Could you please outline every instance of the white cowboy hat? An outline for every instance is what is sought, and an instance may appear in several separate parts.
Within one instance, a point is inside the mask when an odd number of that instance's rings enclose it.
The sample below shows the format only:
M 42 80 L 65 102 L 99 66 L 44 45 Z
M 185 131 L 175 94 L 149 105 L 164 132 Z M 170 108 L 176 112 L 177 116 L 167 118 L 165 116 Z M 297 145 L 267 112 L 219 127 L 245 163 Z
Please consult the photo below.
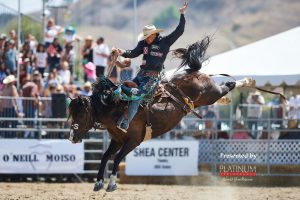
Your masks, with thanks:
M 84 83 L 83 88 L 89 87 L 90 89 L 92 86 L 91 82 L 88 81 Z
M 8 84 L 13 82 L 17 80 L 16 79 L 14 75 L 10 75 L 8 76 L 3 80 L 3 84 Z
M 163 29 L 158 29 L 153 25 L 146 25 L 145 27 L 144 25 L 143 32 L 139 34 L 138 38 L 139 42 L 141 40 L 143 40 L 147 38 L 151 35 L 155 33 L 163 32 Z
M 85 37 L 85 40 L 90 41 L 94 40 L 92 39 L 94 38 L 90 35 L 89 35 Z

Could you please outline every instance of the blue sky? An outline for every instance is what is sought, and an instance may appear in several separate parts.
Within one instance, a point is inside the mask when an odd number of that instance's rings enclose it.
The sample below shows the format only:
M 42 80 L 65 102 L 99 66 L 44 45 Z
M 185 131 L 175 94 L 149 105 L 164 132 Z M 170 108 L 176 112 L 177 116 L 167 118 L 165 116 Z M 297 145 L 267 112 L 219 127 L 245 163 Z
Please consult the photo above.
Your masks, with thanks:
M 39 11 L 43 10 L 42 9 L 42 4 L 43 0 L 20 0 L 21 4 L 21 12 L 24 13 L 29 13 Z M 4 4 L 7 6 L 16 10 L 18 9 L 18 0 L 0 0 L 0 3 Z M 59 5 L 64 0 L 48 0 L 49 3 L 53 5 Z M 76 2 L 77 0 L 73 1 Z
M 21 4 L 21 12 L 24 13 L 28 13 L 37 11 L 42 10 L 42 0 L 20 0 Z M 1 0 L 0 2 L 5 5 L 16 10 L 18 9 L 18 0 Z

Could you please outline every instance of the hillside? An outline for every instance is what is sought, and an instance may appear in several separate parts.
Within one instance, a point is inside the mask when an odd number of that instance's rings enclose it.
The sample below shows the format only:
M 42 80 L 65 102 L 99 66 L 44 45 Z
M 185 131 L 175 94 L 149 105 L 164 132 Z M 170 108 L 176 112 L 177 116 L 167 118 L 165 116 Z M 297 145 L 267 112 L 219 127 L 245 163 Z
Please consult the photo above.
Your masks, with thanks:
M 209 54 L 212 55 L 256 41 L 300 25 L 300 1 L 294 0 L 270 0 L 266 1 L 256 0 L 249 1 L 243 0 L 190 0 L 188 10 L 186 14 L 187 21 L 185 33 L 173 47 L 183 46 L 200 39 L 206 34 L 213 35 L 214 40 L 210 48 Z M 133 37 L 133 0 L 124 0 L 120 1 L 116 0 L 81 0 L 71 6 L 71 23 L 76 24 L 79 28 L 79 33 L 83 36 L 90 34 L 95 37 L 104 36 L 108 44 L 125 48 L 132 48 L 137 39 Z M 167 8 L 172 6 L 178 9 L 183 1 L 173 0 L 166 1 L 160 0 L 137 0 L 138 4 L 138 30 L 141 31 L 143 26 L 149 23 L 153 23 L 154 19 L 158 16 Z M 166 29 L 164 34 L 167 34 L 175 28 L 178 22 L 176 20 Z

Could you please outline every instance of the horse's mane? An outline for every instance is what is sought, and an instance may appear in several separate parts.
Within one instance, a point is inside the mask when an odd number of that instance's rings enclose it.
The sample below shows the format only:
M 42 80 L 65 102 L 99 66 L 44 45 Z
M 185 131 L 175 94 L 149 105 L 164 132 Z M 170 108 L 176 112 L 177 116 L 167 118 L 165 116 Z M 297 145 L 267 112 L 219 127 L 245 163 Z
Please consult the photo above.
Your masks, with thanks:
M 100 76 L 92 85 L 92 88 L 93 94 L 98 94 L 103 92 L 104 91 L 112 89 L 116 89 L 118 87 L 113 83 L 109 80 L 109 79 L 104 76 Z
M 197 41 L 197 42 L 190 45 L 186 48 L 180 48 L 173 50 L 173 56 L 179 58 L 183 60 L 178 68 L 178 69 L 182 68 L 182 67 L 187 65 L 189 67 L 190 71 L 197 71 L 201 69 L 202 65 L 202 63 L 208 58 L 205 58 L 206 51 L 211 41 L 211 37 L 207 36 L 205 38 L 200 41 Z
M 88 113 L 89 105 L 90 101 L 91 103 L 91 99 L 89 97 L 83 96 L 78 96 L 78 98 L 72 99 L 68 108 L 69 108 L 69 116 L 73 117 L 77 117 L 76 116 L 81 114 L 82 110 L 82 107 L 84 107 L 84 108 Z

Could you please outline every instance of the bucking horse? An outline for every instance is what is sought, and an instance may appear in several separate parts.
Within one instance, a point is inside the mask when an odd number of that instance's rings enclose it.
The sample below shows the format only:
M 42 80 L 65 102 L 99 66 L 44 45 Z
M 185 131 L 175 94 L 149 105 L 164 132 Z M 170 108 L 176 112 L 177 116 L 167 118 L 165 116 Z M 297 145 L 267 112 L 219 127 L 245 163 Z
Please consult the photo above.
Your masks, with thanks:
M 190 45 L 186 48 L 180 48 L 173 51 L 173 55 L 183 61 L 179 68 L 183 67 L 181 71 L 172 76 L 169 81 L 162 81 L 151 103 L 141 105 L 130 125 L 127 133 L 122 132 L 117 126 L 117 121 L 127 108 L 128 102 L 119 100 L 114 97 L 114 92 L 118 87 L 105 77 L 100 77 L 93 85 L 93 93 L 90 97 L 81 96 L 72 100 L 69 106 L 69 117 L 72 122 L 69 135 L 69 139 L 72 143 L 76 143 L 80 142 L 90 129 L 95 128 L 100 124 L 108 131 L 111 137 L 111 141 L 109 146 L 102 158 L 97 176 L 97 181 L 94 187 L 94 191 L 98 191 L 104 187 L 104 172 L 108 159 L 115 154 L 112 173 L 106 191 L 113 191 L 117 189 L 116 180 L 119 165 L 124 157 L 142 143 L 145 139 L 149 139 L 157 137 L 173 129 L 181 120 L 185 116 L 191 112 L 198 115 L 193 109 L 197 108 L 201 106 L 213 104 L 224 96 L 236 87 L 255 87 L 255 81 L 248 78 L 236 81 L 227 82 L 221 85 L 216 84 L 210 76 L 199 71 L 205 59 L 205 53 L 211 39 L 207 37 L 202 40 Z

